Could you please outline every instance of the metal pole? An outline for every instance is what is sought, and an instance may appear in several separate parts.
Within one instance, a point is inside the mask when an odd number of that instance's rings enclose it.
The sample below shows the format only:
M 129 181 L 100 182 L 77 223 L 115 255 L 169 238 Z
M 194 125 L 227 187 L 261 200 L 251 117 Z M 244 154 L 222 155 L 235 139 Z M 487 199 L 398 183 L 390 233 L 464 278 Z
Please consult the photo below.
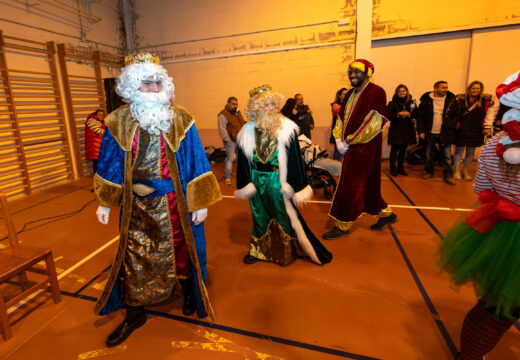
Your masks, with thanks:
M 122 0 L 123 9 L 124 21 L 124 26 L 126 35 L 127 49 L 130 54 L 134 52 L 133 32 L 132 21 L 132 16 L 131 16 L 129 0 Z

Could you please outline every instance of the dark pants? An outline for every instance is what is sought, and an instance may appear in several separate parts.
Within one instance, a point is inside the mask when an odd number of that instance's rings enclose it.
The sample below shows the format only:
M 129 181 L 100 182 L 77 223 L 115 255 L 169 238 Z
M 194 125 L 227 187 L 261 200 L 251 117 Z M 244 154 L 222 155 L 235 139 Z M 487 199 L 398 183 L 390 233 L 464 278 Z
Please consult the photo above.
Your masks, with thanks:
M 97 170 L 97 161 L 98 161 L 97 159 L 93 159 L 92 161 L 93 169 L 93 174 L 96 174 Z
M 434 167 L 435 159 L 434 154 L 436 147 L 440 154 L 440 158 L 444 171 L 444 177 L 452 177 L 452 168 L 451 149 L 451 145 L 442 145 L 441 138 L 440 134 L 429 134 L 426 140 L 426 157 L 425 170 L 427 173 L 434 174 Z
M 403 171 L 404 169 L 404 164 L 406 153 L 407 145 L 391 145 L 390 158 L 390 170 L 393 172 L 399 171 Z
M 337 149 L 336 144 L 334 144 L 333 160 L 335 160 L 340 161 L 341 159 L 341 155 Z

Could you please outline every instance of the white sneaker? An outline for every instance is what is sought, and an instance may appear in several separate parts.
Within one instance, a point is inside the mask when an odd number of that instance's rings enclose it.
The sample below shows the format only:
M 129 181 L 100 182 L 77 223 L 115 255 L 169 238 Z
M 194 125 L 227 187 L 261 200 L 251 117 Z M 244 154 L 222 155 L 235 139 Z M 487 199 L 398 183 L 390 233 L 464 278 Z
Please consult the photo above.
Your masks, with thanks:
M 453 174 L 453 178 L 457 180 L 461 180 L 462 179 L 461 174 L 460 167 L 455 167 L 454 173 Z

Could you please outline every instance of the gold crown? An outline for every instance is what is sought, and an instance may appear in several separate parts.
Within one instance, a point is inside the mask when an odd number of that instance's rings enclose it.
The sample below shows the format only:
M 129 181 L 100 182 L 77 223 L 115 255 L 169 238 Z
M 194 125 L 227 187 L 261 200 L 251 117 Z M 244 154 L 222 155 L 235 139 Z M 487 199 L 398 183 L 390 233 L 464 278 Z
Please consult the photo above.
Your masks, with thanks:
M 145 53 L 131 54 L 126 56 L 125 59 L 125 66 L 127 66 L 133 64 L 139 64 L 154 63 L 158 65 L 160 65 L 160 59 L 157 55 L 153 55 L 147 52 L 143 52 Z
M 268 84 L 264 84 L 249 91 L 250 98 L 260 93 L 273 90 L 272 89 L 272 86 Z

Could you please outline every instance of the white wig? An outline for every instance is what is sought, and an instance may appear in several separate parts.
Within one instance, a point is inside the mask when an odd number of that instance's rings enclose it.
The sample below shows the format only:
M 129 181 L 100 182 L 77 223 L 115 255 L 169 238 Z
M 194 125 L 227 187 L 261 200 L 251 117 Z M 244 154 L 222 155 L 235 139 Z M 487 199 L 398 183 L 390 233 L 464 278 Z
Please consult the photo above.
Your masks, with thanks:
M 168 97 L 172 103 L 175 101 L 173 80 L 162 66 L 154 63 L 147 63 L 143 64 L 131 64 L 122 69 L 121 75 L 119 76 L 116 88 L 116 92 L 123 98 L 125 102 L 132 102 L 136 93 L 141 86 L 142 81 L 152 77 L 154 81 L 161 78 L 163 90 L 167 93 Z

